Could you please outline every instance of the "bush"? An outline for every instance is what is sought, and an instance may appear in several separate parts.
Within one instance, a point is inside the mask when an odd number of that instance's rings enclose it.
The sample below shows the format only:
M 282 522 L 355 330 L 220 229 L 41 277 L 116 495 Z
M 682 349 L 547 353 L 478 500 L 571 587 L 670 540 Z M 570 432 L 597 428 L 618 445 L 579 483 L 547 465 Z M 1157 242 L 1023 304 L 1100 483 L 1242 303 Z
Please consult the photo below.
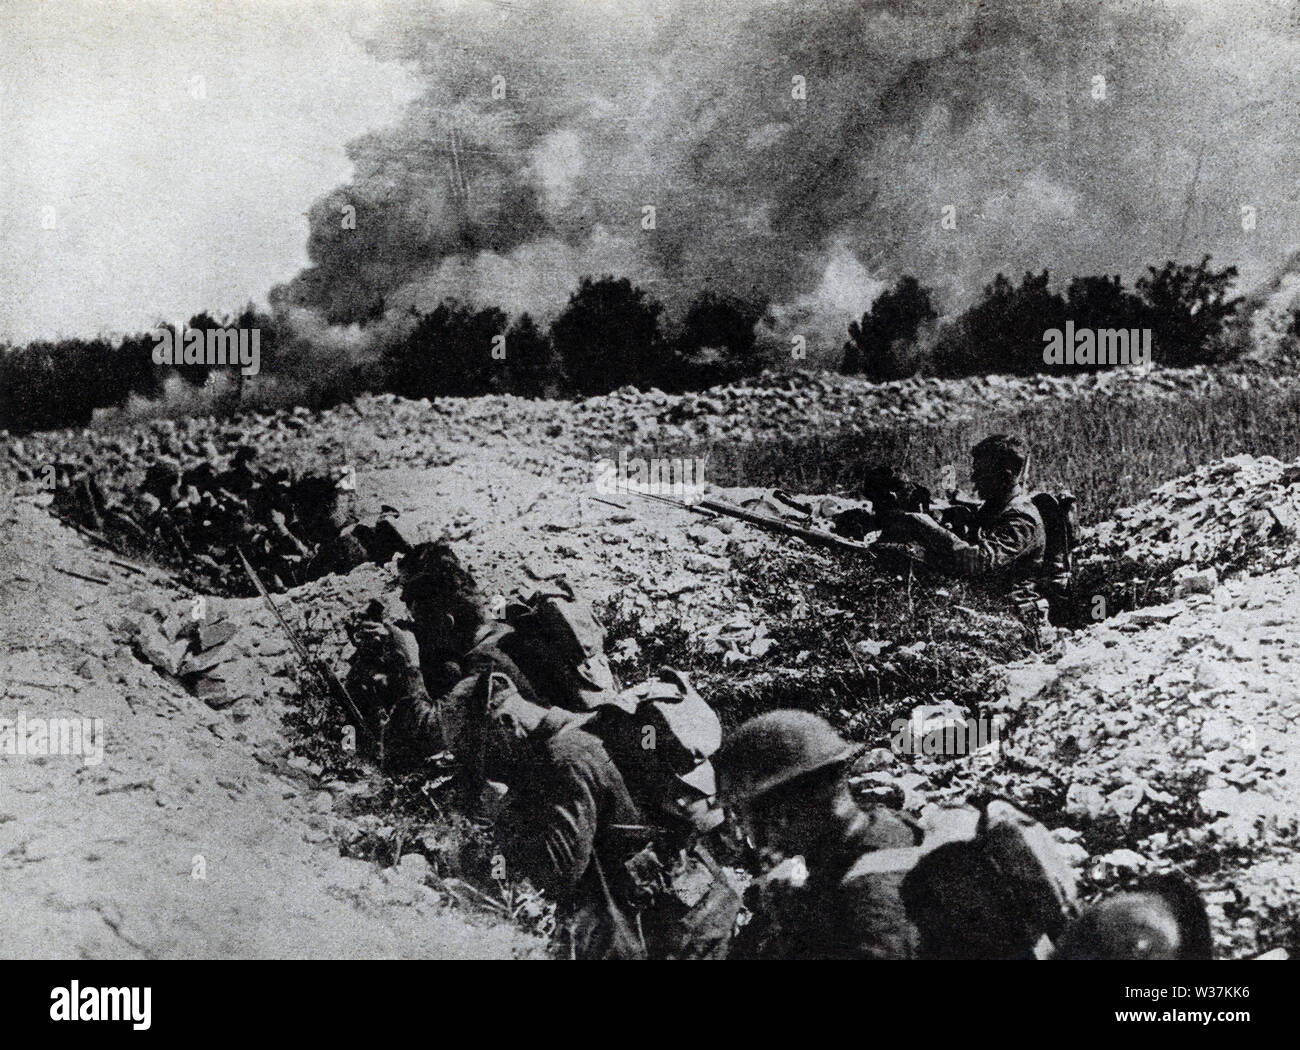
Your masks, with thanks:
M 1152 360 L 1170 368 L 1225 361 L 1240 351 L 1240 342 L 1229 325 L 1243 299 L 1228 297 L 1228 287 L 1238 274 L 1234 267 L 1213 271 L 1206 256 L 1196 265 L 1167 262 L 1162 268 L 1148 267 L 1149 275 L 1137 281 L 1136 292 L 1125 290 L 1118 276 L 1078 276 L 1071 281 L 1063 298 L 1048 287 L 1048 273 L 1026 273 L 1018 287 L 1000 273 L 984 291 L 983 298 L 943 328 L 929 367 L 935 374 L 947 377 L 1001 373 L 1028 375 L 1042 373 L 1064 374 L 1114 366 L 1106 363 L 1050 365 L 1044 362 L 1044 334 L 1053 328 L 1063 331 L 1068 320 L 1078 329 L 1152 329 Z
M 468 396 L 499 391 L 504 388 L 505 376 L 501 361 L 493 358 L 493 338 L 506 332 L 507 316 L 497 308 L 475 309 L 449 300 L 441 303 L 431 312 L 423 315 L 411 333 L 386 353 L 386 388 L 402 396 L 415 399 L 445 396 Z
M 688 309 L 677 344 L 681 367 L 675 370 L 679 377 L 677 386 L 683 389 L 701 389 L 734 381 L 760 372 L 764 366 L 763 358 L 756 348 L 755 327 L 765 312 L 766 305 L 706 291 L 694 300 Z
M 1159 270 L 1149 266 L 1149 275 L 1139 280 L 1136 286 L 1147 307 L 1147 326 L 1153 328 L 1154 357 L 1162 365 L 1176 367 L 1220 362 L 1234 355 L 1239 349 L 1229 337 L 1228 325 L 1242 301 L 1242 297 L 1228 298 L 1228 288 L 1239 272 L 1234 266 L 1216 272 L 1209 268 L 1210 256 L 1206 255 L 1196 266 L 1169 261 Z
M 571 383 L 577 392 L 584 395 L 602 394 L 627 384 L 645 387 L 660 384 L 667 374 L 670 358 L 660 332 L 659 323 L 662 306 L 625 278 L 616 280 L 610 275 L 597 280 L 586 276 L 564 310 L 551 326 L 551 337 Z
M 918 368 L 915 352 L 915 341 L 921 326 L 936 319 L 937 315 L 932 305 L 930 291 L 910 275 L 903 275 L 894 287 L 881 293 L 859 322 L 849 323 L 849 339 L 845 344 L 841 372 L 848 374 L 863 374 L 877 382 L 903 378 L 916 372 Z

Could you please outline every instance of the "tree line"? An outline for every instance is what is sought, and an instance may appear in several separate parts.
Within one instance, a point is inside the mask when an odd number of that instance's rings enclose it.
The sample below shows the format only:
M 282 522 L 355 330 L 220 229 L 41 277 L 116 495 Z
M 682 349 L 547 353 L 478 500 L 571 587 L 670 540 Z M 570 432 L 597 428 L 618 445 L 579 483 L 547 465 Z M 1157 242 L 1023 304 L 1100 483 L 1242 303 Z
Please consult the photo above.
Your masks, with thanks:
M 309 400 L 317 408 L 368 392 L 390 392 L 411 398 L 507 393 L 540 399 L 598 395 L 624 386 L 680 392 L 741 380 L 777 363 L 778 348 L 760 345 L 757 332 L 768 315 L 768 303 L 706 292 L 695 298 L 674 330 L 665 331 L 662 304 L 627 278 L 584 277 L 566 306 L 545 331 L 528 313 L 512 319 L 500 309 L 447 300 L 422 313 L 363 362 L 335 370 L 327 379 L 305 376 L 293 335 L 274 317 L 250 306 L 236 316 L 218 319 L 205 312 L 190 319 L 187 328 L 235 327 L 260 329 L 264 372 L 312 382 Z M 1213 270 L 1207 256 L 1196 265 L 1167 262 L 1126 290 L 1118 276 L 1075 277 L 1062 294 L 1050 289 L 1048 273 L 1026 273 L 1018 285 L 999 273 L 977 301 L 956 317 L 940 323 L 933 290 L 906 274 L 880 294 L 862 316 L 850 324 L 839 370 L 881 382 L 917 375 L 1033 374 L 1084 371 L 1097 365 L 1046 365 L 1043 358 L 1044 332 L 1071 320 L 1077 328 L 1152 329 L 1154 363 L 1171 366 L 1221 362 L 1241 351 L 1243 341 L 1232 325 L 1241 300 L 1227 294 L 1237 269 Z M 203 386 L 212 370 L 206 364 L 155 365 L 156 334 L 143 332 L 117 341 L 72 339 L 0 348 L 0 429 L 17 432 L 88 425 L 96 409 L 124 405 L 132 395 L 156 400 L 171 373 L 193 388 Z
M 1101 363 L 1049 364 L 1044 359 L 1045 334 L 1072 322 L 1076 330 L 1151 330 L 1152 363 L 1168 367 L 1222 363 L 1244 350 L 1244 336 L 1234 325 L 1242 298 L 1229 295 L 1237 268 L 1213 269 L 1207 255 L 1196 264 L 1165 263 L 1138 280 L 1133 290 L 1126 289 L 1118 275 L 1075 276 L 1062 294 L 1051 289 L 1048 272 L 1026 272 L 1018 285 L 999 272 L 977 301 L 951 321 L 938 325 L 931 290 L 907 274 L 878 296 L 869 310 L 849 326 L 849 338 L 844 345 L 840 371 L 882 382 L 919 374 L 948 377 L 990 374 L 1068 374 L 1110 367 Z

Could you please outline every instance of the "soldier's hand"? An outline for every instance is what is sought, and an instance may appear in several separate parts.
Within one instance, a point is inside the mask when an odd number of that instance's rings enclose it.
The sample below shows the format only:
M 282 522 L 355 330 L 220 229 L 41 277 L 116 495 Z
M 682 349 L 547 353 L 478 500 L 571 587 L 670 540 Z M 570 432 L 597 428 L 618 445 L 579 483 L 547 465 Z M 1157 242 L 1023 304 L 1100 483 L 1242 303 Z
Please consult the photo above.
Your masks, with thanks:
M 403 667 L 409 669 L 418 669 L 420 664 L 418 643 L 412 632 L 399 627 L 394 624 L 386 622 L 385 626 L 388 632 L 392 648 L 391 652 L 399 659 Z
M 392 671 L 402 671 L 419 668 L 419 653 L 418 644 L 413 634 L 387 621 L 383 622 L 368 620 L 359 624 L 354 635 L 354 643 L 358 649 L 377 654 Z

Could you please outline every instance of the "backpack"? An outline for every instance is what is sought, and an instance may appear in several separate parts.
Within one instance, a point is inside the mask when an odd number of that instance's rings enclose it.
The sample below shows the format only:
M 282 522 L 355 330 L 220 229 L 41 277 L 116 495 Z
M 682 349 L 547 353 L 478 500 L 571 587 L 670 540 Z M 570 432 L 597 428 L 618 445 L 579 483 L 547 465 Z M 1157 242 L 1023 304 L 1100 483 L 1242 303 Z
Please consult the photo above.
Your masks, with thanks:
M 1055 940 L 1077 910 L 1076 878 L 1047 829 L 1009 803 L 993 799 L 980 809 L 973 839 L 949 839 L 936 846 L 922 845 L 922 855 L 902 881 L 901 894 L 910 918 L 923 932 L 924 956 L 946 958 L 1021 958 L 1031 952 L 1044 934 Z
M 975 841 L 980 844 L 982 853 L 1019 905 L 1017 910 L 1024 923 L 1033 925 L 1055 940 L 1077 908 L 1075 875 L 1063 857 L 1055 840 L 1044 826 L 1007 802 L 992 800 L 984 807 L 977 828 Z
M 1035 493 L 1031 498 L 1044 523 L 1046 539 L 1043 561 L 1044 575 L 1063 586 L 1068 586 L 1072 568 L 1072 555 L 1075 541 L 1076 499 L 1069 491 L 1043 492 Z
M 601 737 L 639 803 L 650 800 L 661 813 L 691 823 L 698 830 L 707 831 L 721 823 L 721 814 L 715 806 L 716 782 L 711 759 L 721 745 L 721 724 L 715 712 L 700 696 L 684 673 L 662 666 L 653 678 L 608 698 L 590 729 Z
M 503 618 L 513 631 L 500 647 L 518 666 L 538 694 L 557 706 L 577 712 L 591 711 L 605 703 L 617 692 L 618 686 L 604 652 L 605 632 L 588 603 L 578 598 L 566 580 L 560 578 L 529 588 L 516 591 L 507 602 Z

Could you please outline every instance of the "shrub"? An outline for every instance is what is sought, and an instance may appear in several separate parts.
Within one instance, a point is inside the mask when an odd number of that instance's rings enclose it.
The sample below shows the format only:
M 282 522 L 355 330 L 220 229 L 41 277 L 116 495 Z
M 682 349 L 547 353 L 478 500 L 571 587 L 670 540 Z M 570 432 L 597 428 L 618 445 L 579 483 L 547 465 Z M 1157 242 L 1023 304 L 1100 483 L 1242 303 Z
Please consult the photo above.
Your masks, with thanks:
M 663 382 L 669 359 L 659 328 L 662 305 L 628 280 L 606 276 L 597 280 L 586 276 L 564 310 L 551 326 L 551 339 L 562 360 L 566 373 L 577 392 L 584 395 L 605 393 L 627 384 L 650 386 Z
M 932 304 L 930 291 L 910 275 L 903 275 L 894 287 L 881 293 L 860 320 L 849 324 L 849 339 L 845 344 L 841 371 L 846 374 L 863 374 L 878 382 L 901 378 L 916 373 L 918 365 L 915 355 L 915 341 L 921 326 L 935 320 L 937 316 Z

